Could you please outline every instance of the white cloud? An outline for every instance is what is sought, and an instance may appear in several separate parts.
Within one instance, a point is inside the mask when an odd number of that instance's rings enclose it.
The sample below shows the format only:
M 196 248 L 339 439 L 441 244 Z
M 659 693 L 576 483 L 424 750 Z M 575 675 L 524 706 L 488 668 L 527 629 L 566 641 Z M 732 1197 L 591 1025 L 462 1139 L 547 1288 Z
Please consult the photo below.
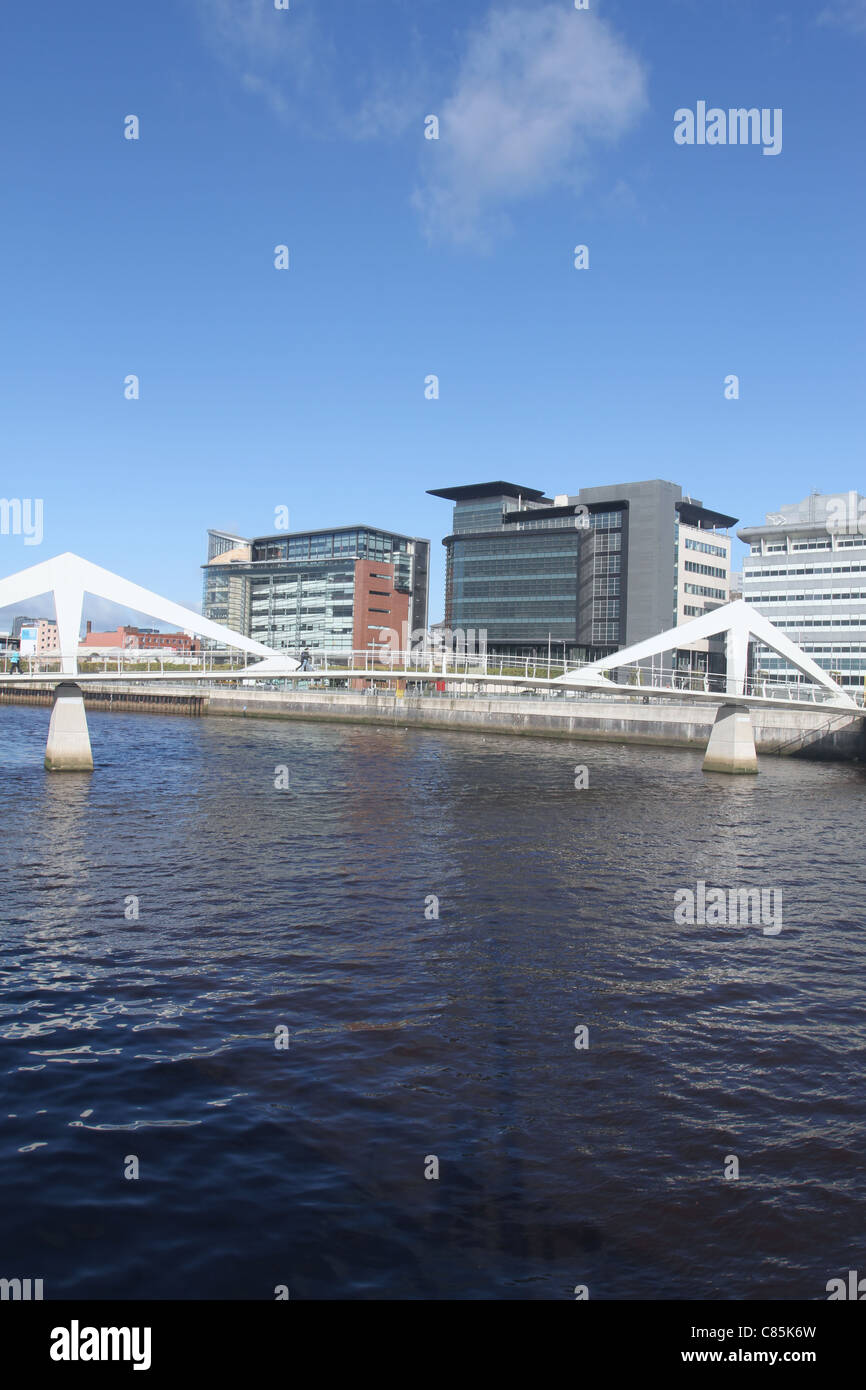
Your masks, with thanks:
M 287 12 L 275 10 L 271 0 L 196 0 L 202 30 L 216 48 L 223 50 L 225 56 L 231 55 L 242 64 L 263 60 L 276 63 L 288 61 L 303 68 L 305 61 L 305 49 L 311 34 L 311 12 L 301 8 Z
M 271 0 L 195 0 L 203 34 L 220 61 L 246 91 L 266 104 L 275 117 L 314 134 L 361 140 L 393 138 L 413 129 L 421 139 L 424 116 L 435 113 L 440 119 L 440 141 L 423 141 L 425 173 L 412 199 L 428 235 L 458 241 L 481 241 L 503 221 L 508 207 L 561 183 L 580 190 L 592 173 L 595 156 L 629 129 L 646 104 L 645 79 L 641 62 L 593 11 L 576 11 L 563 0 L 496 0 L 479 26 L 462 36 L 421 30 L 415 0 L 389 0 L 390 43 L 384 46 L 379 28 L 355 24 L 349 35 L 337 9 L 302 3 L 287 11 L 274 11 Z M 446 96 L 438 100 L 431 70 L 455 62 L 454 72 L 444 78 Z
M 399 135 L 414 118 L 423 100 L 422 60 L 410 26 L 406 62 L 398 69 L 386 69 L 379 55 L 376 30 L 366 25 L 363 50 L 353 47 L 341 28 L 339 15 L 318 6 L 299 4 L 288 11 L 274 11 L 272 0 L 195 0 L 202 33 L 214 53 L 247 91 L 265 101 L 274 115 L 315 135 L 339 135 L 358 140 Z M 393 15 L 395 24 L 399 24 L 400 8 Z
M 866 33 L 866 0 L 836 0 L 820 12 L 817 23 L 832 25 L 849 29 L 856 33 Z
M 247 90 L 265 101 L 276 115 L 287 119 L 294 110 L 303 110 L 315 90 L 317 70 L 327 59 L 327 47 L 317 29 L 315 11 L 300 7 L 285 11 L 273 9 L 273 0 L 191 0 L 198 14 L 200 30 L 210 49 Z
M 643 66 L 603 21 L 589 11 L 576 11 L 558 4 L 494 6 L 480 29 L 471 36 L 453 91 L 437 112 L 434 101 L 429 112 L 440 117 L 440 140 L 430 141 L 424 155 L 431 172 L 412 198 L 430 236 L 472 242 L 488 234 L 509 204 L 544 192 L 558 182 L 580 188 L 590 175 L 593 148 L 616 140 L 631 126 L 647 102 Z

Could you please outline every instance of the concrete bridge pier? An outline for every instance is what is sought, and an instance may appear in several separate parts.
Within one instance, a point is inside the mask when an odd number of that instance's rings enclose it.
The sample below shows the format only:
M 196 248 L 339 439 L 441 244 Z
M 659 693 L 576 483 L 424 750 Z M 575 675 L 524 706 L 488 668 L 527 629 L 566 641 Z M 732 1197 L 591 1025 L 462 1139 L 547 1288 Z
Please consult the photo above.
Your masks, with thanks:
M 93 771 L 94 766 L 83 697 L 80 685 L 66 680 L 55 687 L 44 766 L 47 771 Z
M 718 709 L 702 766 L 704 771 L 745 774 L 757 774 L 758 766 L 751 715 L 748 708 L 725 703 Z

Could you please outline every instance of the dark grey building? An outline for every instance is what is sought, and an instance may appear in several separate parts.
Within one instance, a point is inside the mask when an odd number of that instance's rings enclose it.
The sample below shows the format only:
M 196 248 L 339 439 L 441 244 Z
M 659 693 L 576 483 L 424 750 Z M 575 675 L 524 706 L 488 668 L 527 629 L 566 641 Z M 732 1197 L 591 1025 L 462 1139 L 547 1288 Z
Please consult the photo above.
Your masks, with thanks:
M 539 656 L 550 648 L 555 656 L 593 660 L 664 630 L 729 601 L 730 539 L 726 532 L 737 520 L 683 496 L 680 485 L 660 480 L 579 489 L 577 494 L 549 497 L 537 489 L 501 481 L 429 491 L 454 503 L 451 533 L 442 541 L 447 550 L 445 624 L 451 631 L 485 631 L 487 650 L 504 655 Z M 708 642 L 678 656 L 677 665 L 716 670 L 721 655 Z

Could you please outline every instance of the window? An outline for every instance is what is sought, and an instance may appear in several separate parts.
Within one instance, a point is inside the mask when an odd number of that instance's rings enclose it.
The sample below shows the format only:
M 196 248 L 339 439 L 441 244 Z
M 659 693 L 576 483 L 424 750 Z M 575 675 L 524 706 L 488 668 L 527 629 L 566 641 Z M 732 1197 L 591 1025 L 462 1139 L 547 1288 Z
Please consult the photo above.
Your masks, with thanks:
M 719 578 L 725 578 L 727 573 L 725 569 L 717 567 L 686 560 L 684 566 L 686 570 L 712 576 Z
M 716 556 L 726 558 L 727 554 L 727 550 L 719 546 L 697 541 L 687 537 L 685 541 L 685 548 Z M 759 544 L 757 547 L 753 546 L 751 551 L 760 551 Z
M 726 597 L 723 591 L 707 587 L 689 584 L 685 584 L 684 588 L 685 592 L 690 594 L 723 600 Z

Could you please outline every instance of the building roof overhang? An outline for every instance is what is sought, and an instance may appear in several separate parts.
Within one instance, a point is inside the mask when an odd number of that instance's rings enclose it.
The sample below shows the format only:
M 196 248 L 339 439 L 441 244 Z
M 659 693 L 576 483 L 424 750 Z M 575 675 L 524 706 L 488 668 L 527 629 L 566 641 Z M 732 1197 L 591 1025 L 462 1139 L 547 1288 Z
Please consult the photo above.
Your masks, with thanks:
M 737 524 L 739 519 L 685 500 L 675 502 L 675 508 L 684 524 L 696 526 L 702 529 L 719 527 L 729 529 Z
M 541 490 L 502 481 L 437 489 L 427 489 L 428 494 L 457 502 L 467 500 L 501 496 L 522 497 L 531 501 L 549 500 Z
M 818 535 L 828 538 L 835 535 L 845 538 L 859 536 L 866 547 L 866 536 L 856 529 L 840 527 L 828 528 L 826 522 L 789 522 L 784 520 L 777 523 L 766 522 L 761 525 L 741 527 L 737 532 L 738 538 L 744 541 L 752 541 L 764 538 L 782 538 L 787 535 L 806 537 Z
M 351 532 L 367 532 L 392 537 L 398 540 L 429 543 L 428 538 L 409 535 L 378 526 L 373 526 L 366 523 L 355 523 L 345 525 L 291 532 L 284 531 L 255 537 L 248 544 L 257 545 L 282 542 L 288 539 L 296 539 Z

